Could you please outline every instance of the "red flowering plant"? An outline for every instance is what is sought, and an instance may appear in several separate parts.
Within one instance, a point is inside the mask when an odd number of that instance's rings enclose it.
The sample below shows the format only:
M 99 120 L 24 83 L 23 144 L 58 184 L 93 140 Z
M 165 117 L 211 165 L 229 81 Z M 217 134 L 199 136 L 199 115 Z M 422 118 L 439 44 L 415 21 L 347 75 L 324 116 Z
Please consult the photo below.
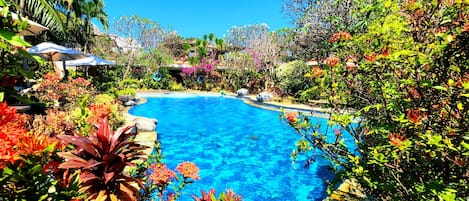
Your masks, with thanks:
M 221 79 L 221 75 L 215 68 L 218 62 L 214 59 L 202 57 L 200 65 L 187 68 L 183 68 L 181 75 L 184 80 L 184 85 L 189 88 L 209 90 L 214 83 L 218 83 Z
M 192 196 L 194 200 L 195 201 L 243 201 L 242 196 L 238 195 L 231 190 L 232 189 L 229 189 L 225 192 L 221 193 L 218 198 L 216 197 L 214 189 L 210 189 L 208 193 L 202 190 L 202 196 L 200 197 L 193 195 Z
M 14 108 L 9 108 L 6 103 L 0 103 L 0 186 L 0 197 L 10 200 L 36 200 L 47 199 L 58 200 L 69 199 L 79 195 L 76 177 L 70 176 L 57 171 L 57 166 L 58 158 L 54 159 L 57 141 L 54 136 L 37 126 L 38 123 L 30 123 L 27 121 L 28 117 L 23 114 L 18 114 Z M 63 182 L 67 180 L 66 184 Z
M 74 104 L 85 97 L 87 97 L 95 93 L 95 90 L 90 81 L 80 77 L 74 79 L 70 79 L 66 81 L 62 81 L 58 74 L 50 72 L 44 75 L 42 81 L 38 87 L 35 91 L 35 95 L 37 98 L 48 106 L 61 106 Z
M 163 161 L 163 155 L 160 146 L 159 141 L 154 141 L 154 150 L 147 160 L 137 164 L 137 168 L 131 170 L 131 174 L 136 178 L 141 178 L 144 182 L 145 189 L 140 196 L 141 199 L 150 199 L 156 192 L 160 201 L 165 200 L 175 200 L 179 198 L 180 192 L 184 189 L 186 185 L 191 184 L 196 180 L 200 180 L 199 169 L 196 164 L 187 161 L 179 163 L 176 168 L 176 171 L 169 169 Z
M 323 132 L 310 123 L 305 126 L 290 123 L 293 118 L 285 114 L 283 119 L 303 137 L 298 140 L 297 147 L 307 153 L 314 153 L 318 148 L 322 153 L 313 157 L 325 157 L 331 160 L 337 168 L 337 181 L 357 181 L 358 185 L 350 187 L 369 199 L 398 200 L 404 198 L 411 200 L 465 200 L 469 195 L 468 185 L 469 177 L 469 147 L 467 126 L 469 122 L 469 85 L 468 50 L 469 33 L 465 30 L 469 13 L 469 3 L 462 1 L 442 1 L 435 4 L 429 1 L 398 1 L 380 0 L 372 2 L 357 1 L 358 8 L 364 8 L 351 10 L 361 28 L 351 31 L 353 37 L 346 41 L 334 41 L 329 53 L 346 61 L 352 54 L 356 62 L 352 74 L 341 61 L 335 65 L 334 59 L 328 63 L 336 68 L 325 69 L 327 74 L 334 74 L 330 84 L 321 90 L 328 92 L 331 113 L 328 124 L 340 127 L 343 132 Z M 347 149 L 345 142 L 348 136 L 357 144 L 353 150 Z M 310 122 L 307 116 L 299 115 L 299 122 Z M 353 200 L 358 198 L 350 195 L 342 199 Z

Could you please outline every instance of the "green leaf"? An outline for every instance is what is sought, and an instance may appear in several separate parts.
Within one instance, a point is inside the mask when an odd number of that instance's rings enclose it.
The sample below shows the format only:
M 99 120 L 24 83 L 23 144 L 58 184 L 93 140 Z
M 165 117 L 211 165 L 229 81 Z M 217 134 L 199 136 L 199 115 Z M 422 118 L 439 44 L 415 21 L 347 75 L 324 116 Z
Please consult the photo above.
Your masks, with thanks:
M 27 173 L 30 175 L 36 174 L 42 171 L 42 167 L 41 164 L 38 164 L 33 167 L 34 168 L 29 169 Z
M 442 86 L 433 86 L 432 88 L 439 90 L 446 91 L 447 91 L 447 88 Z
M 4 92 L 0 92 L 0 102 L 3 102 L 4 98 Z
M 9 175 L 13 175 L 14 174 L 14 170 L 10 169 L 9 167 L 5 167 L 3 170 L 3 173 Z
M 16 35 L 10 31 L 4 29 L 0 29 L 0 38 L 4 39 L 6 41 L 10 44 L 14 46 L 28 47 L 31 46 L 31 45 L 18 35 Z
M 463 104 L 460 102 L 458 102 L 457 105 L 458 110 L 463 110 L 464 108 Z
M 469 144 L 468 144 L 463 141 L 462 143 L 461 141 L 461 145 L 467 150 L 469 150 Z
M 432 145 L 439 145 L 441 140 L 442 140 L 442 136 L 440 135 L 431 135 L 433 136 L 429 136 L 429 140 L 428 143 Z

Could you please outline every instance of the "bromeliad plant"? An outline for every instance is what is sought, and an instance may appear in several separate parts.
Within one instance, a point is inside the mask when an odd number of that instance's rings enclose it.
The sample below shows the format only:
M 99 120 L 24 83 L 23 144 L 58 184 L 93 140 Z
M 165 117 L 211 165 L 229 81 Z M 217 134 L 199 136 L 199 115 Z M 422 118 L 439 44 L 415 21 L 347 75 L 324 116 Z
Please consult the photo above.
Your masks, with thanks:
M 107 120 L 105 117 L 99 126 L 97 131 L 92 133 L 88 137 L 78 136 L 59 136 L 59 138 L 77 147 L 73 151 L 57 153 L 66 160 L 59 168 L 79 170 L 80 174 L 81 187 L 87 194 L 89 199 L 93 199 L 106 201 L 111 200 L 137 200 L 139 193 L 139 187 L 144 188 L 141 180 L 129 176 L 123 171 L 126 167 L 134 165 L 134 160 L 143 159 L 143 154 L 142 150 L 147 148 L 131 140 L 137 135 L 136 129 L 130 126 L 115 132 L 111 130 Z

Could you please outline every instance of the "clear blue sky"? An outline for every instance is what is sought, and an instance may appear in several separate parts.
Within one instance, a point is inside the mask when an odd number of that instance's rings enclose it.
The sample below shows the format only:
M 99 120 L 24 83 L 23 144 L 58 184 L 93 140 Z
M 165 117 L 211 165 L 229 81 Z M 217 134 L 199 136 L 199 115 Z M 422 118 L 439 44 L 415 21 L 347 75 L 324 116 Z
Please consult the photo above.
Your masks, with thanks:
M 117 19 L 121 16 L 128 16 L 137 15 L 141 17 L 150 19 L 159 23 L 162 27 L 177 31 L 182 36 L 186 38 L 191 37 L 201 38 L 205 34 L 214 33 L 216 37 L 221 38 L 228 33 L 227 31 L 233 26 L 241 26 L 251 24 L 265 23 L 269 26 L 271 31 L 286 27 L 292 27 L 292 26 L 281 10 L 283 4 L 283 0 L 116 0 L 105 1 L 105 10 L 109 17 L 110 22 Z

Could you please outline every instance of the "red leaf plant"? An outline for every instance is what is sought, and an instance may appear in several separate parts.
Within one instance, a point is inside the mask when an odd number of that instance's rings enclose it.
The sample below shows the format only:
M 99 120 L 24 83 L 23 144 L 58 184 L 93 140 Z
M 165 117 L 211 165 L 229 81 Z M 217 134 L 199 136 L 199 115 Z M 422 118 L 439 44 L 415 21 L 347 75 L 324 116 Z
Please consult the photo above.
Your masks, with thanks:
M 242 201 L 242 197 L 239 195 L 238 195 L 231 190 L 230 189 L 220 194 L 219 198 L 216 198 L 214 189 L 211 189 L 208 193 L 203 190 L 202 191 L 202 197 L 200 197 L 200 198 L 194 195 L 192 196 L 194 200 L 195 201 Z
M 76 150 L 68 152 L 61 152 L 57 154 L 66 160 L 58 168 L 81 170 L 80 171 L 81 188 L 88 193 L 88 199 L 93 199 L 112 200 L 116 199 L 133 201 L 137 199 L 139 192 L 138 186 L 143 189 L 142 181 L 124 174 L 124 168 L 128 166 L 134 166 L 133 160 L 143 159 L 144 153 L 141 151 L 147 147 L 137 144 L 130 140 L 138 134 L 132 125 L 116 132 L 111 131 L 107 118 L 105 118 L 99 126 L 97 131 L 89 135 L 89 137 L 78 136 L 57 136 L 61 139 L 76 146 Z

